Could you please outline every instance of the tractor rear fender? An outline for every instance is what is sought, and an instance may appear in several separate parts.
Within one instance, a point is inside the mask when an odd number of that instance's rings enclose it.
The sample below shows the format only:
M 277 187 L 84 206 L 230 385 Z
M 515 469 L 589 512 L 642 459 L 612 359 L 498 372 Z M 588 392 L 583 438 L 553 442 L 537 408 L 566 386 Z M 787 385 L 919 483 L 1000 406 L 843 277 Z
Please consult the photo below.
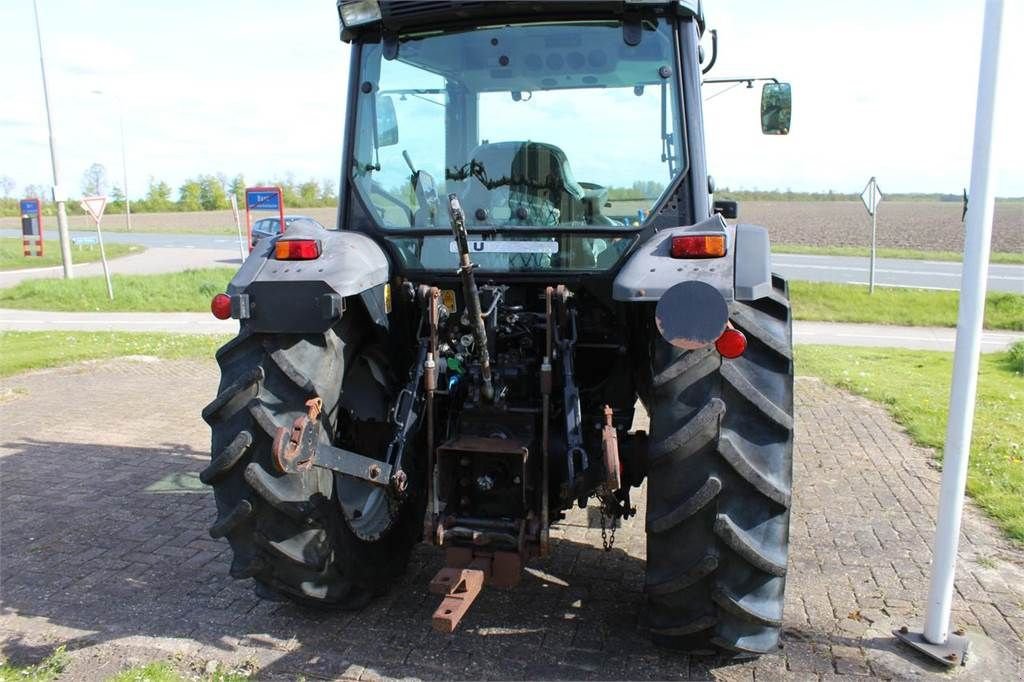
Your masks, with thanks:
M 390 303 L 388 284 L 390 269 L 388 257 L 382 248 L 368 236 L 357 232 L 329 230 L 297 224 L 281 237 L 261 240 L 231 281 L 227 291 L 232 300 L 232 317 L 245 320 L 253 331 L 271 333 L 323 333 L 334 324 L 348 305 L 363 304 L 374 322 L 387 328 Z M 313 239 L 320 241 L 320 256 L 312 260 L 275 260 L 275 246 L 280 240 Z
M 730 307 L 734 300 L 747 301 L 759 299 L 771 292 L 770 249 L 767 230 L 761 226 L 742 224 L 733 227 L 727 225 L 721 216 L 716 214 L 692 226 L 661 230 L 639 245 L 616 276 L 613 286 L 613 299 L 626 302 L 658 302 L 665 298 L 672 306 L 658 306 L 659 328 L 673 327 L 673 338 L 699 338 L 706 334 L 710 320 L 706 319 L 712 309 L 721 310 L 721 302 Z M 726 236 L 726 256 L 718 258 L 672 258 L 670 250 L 672 237 L 688 235 L 722 235 Z M 699 282 L 707 286 L 699 287 L 702 295 L 690 295 L 698 290 L 692 282 Z M 718 305 L 708 306 L 709 300 L 721 300 Z

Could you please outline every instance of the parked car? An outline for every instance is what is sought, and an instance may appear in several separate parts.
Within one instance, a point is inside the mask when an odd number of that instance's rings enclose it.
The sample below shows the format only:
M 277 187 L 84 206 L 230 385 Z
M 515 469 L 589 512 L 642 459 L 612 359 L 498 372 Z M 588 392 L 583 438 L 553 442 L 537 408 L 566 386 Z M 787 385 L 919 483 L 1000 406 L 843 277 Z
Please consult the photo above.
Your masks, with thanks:
M 251 246 L 255 246 L 258 241 L 264 238 L 278 235 L 281 231 L 279 217 L 261 219 L 255 222 L 252 227 L 251 238 Z M 317 227 L 321 229 L 326 229 L 323 225 L 311 217 L 298 215 L 286 215 L 284 218 L 286 230 L 296 224 L 303 223 Z

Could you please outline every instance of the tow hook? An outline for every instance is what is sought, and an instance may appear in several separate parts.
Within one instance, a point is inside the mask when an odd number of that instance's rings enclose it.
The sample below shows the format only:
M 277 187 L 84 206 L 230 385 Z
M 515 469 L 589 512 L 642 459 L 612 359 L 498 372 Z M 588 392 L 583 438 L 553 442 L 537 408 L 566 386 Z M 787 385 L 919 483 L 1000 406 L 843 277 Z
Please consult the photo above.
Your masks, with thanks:
M 322 399 L 315 397 L 305 402 L 308 413 L 295 419 L 290 430 L 284 427 L 278 428 L 272 448 L 273 462 L 278 471 L 285 474 L 293 474 L 309 471 L 313 466 L 326 469 L 382 487 L 392 486 L 400 493 L 405 486 L 405 474 L 401 471 L 393 472 L 390 464 L 322 442 L 322 423 L 319 418 L 323 408 Z

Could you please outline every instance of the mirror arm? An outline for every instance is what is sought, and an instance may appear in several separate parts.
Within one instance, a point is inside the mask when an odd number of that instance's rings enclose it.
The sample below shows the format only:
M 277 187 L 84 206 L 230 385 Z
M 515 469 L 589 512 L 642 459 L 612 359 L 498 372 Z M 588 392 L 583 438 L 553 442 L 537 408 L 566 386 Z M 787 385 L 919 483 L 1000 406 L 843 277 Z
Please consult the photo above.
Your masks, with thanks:
M 712 41 L 712 54 L 708 65 L 702 69 L 702 74 L 707 74 L 714 66 L 716 62 L 718 53 L 718 42 L 717 29 L 710 30 Z
M 740 83 L 745 83 L 749 86 L 758 81 L 771 82 L 776 84 L 780 84 L 780 81 L 774 77 L 745 77 L 741 78 L 727 78 L 703 79 L 702 84 Z

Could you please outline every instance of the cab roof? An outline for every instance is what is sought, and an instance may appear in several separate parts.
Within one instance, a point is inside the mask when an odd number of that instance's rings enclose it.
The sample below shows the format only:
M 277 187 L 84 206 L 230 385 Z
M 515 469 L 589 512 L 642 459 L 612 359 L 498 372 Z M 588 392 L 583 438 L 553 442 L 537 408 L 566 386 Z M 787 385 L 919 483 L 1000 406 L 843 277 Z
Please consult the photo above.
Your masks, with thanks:
M 598 18 L 620 18 L 645 12 L 691 17 L 695 22 L 701 35 L 705 28 L 702 0 L 592 0 L 585 2 L 578 0 L 515 0 L 507 2 L 498 2 L 482 0 L 379 0 L 381 18 L 378 22 L 352 27 L 341 26 L 341 39 L 348 43 L 360 38 L 375 40 L 383 34 L 393 34 L 462 28 L 499 21 L 518 22 L 568 20 Z M 340 15 L 341 6 L 352 0 L 337 0 Z

